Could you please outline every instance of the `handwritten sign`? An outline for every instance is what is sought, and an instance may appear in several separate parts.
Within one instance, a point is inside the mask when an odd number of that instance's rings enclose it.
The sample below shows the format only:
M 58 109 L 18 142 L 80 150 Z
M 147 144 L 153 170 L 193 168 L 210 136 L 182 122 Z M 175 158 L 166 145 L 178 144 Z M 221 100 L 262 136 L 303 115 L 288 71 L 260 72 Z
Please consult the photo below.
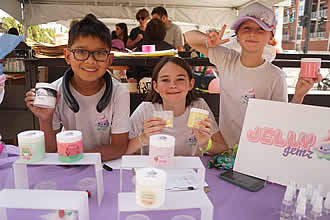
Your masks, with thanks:
M 248 106 L 242 131 L 237 156 L 233 170 L 264 179 L 283 185 L 287 185 L 292 180 L 299 184 L 322 184 L 325 192 L 330 192 L 330 177 L 329 173 L 330 165 L 330 108 L 294 104 L 254 99 L 250 99 Z

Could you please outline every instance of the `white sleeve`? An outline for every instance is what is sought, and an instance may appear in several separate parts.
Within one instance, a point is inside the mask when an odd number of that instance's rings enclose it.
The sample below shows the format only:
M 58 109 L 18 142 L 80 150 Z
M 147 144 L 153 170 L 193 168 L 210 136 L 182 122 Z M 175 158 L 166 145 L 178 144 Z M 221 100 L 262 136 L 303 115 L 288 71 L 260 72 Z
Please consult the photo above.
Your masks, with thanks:
M 147 109 L 147 103 L 143 102 L 135 109 L 130 118 L 130 123 L 129 138 L 131 139 L 141 134 L 143 130 L 144 119 L 145 120 L 147 119 L 144 113 L 146 113 Z
M 130 105 L 130 97 L 129 92 L 126 88 L 121 85 L 117 87 L 119 88 L 117 93 L 113 95 L 114 101 L 112 104 L 113 106 L 112 119 L 111 132 L 112 134 L 116 134 L 127 133 L 129 130 L 129 125 Z
M 280 75 L 275 81 L 273 85 L 273 92 L 271 98 L 271 100 L 275 101 L 288 102 L 287 86 L 286 77 L 285 73 L 282 71 L 280 71 Z

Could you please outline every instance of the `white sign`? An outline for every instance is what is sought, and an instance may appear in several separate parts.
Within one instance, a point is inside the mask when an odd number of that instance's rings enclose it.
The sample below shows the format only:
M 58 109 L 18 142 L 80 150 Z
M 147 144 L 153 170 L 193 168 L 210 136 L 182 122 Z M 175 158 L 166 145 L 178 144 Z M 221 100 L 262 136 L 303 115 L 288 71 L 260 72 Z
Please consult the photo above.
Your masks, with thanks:
M 330 192 L 330 177 L 329 173 L 330 165 L 330 108 L 302 105 L 262 100 L 254 99 L 250 99 L 248 106 L 242 131 L 237 156 L 233 170 L 264 179 L 283 185 L 287 185 L 291 179 L 300 184 L 322 184 L 325 192 Z

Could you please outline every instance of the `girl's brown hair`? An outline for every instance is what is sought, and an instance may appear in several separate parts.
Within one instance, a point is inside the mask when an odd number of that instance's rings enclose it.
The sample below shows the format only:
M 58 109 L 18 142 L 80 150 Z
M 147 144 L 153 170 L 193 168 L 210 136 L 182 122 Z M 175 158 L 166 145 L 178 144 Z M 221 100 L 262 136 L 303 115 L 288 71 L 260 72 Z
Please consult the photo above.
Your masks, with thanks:
M 166 64 L 171 62 L 179 66 L 184 69 L 187 73 L 190 82 L 193 78 L 193 74 L 191 66 L 185 61 L 182 59 L 178 57 L 163 57 L 157 64 L 154 68 L 153 70 L 152 77 L 152 87 L 151 91 L 147 96 L 146 101 L 150 101 L 153 103 L 158 103 L 162 105 L 163 101 L 160 95 L 155 91 L 153 86 L 153 82 L 157 82 L 158 77 L 160 71 L 165 65 Z M 188 106 L 194 101 L 197 99 L 192 88 L 192 90 L 187 93 L 186 100 L 186 106 Z

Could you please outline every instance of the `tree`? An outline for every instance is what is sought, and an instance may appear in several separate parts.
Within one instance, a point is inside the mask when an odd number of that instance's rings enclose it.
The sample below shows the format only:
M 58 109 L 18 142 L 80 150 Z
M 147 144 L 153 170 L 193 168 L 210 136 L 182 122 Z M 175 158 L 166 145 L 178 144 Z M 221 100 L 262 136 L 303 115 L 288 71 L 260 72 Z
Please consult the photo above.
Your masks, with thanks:
M 53 29 L 47 28 L 44 29 L 42 28 L 38 25 L 33 25 L 35 26 L 30 26 L 28 29 L 27 37 L 37 42 L 39 42 L 53 44 L 53 40 L 55 36 L 55 33 Z M 23 34 L 23 26 L 13 18 L 11 17 L 6 17 L 2 18 L 2 21 L 5 25 L 8 30 L 13 27 L 17 28 L 20 34 Z

